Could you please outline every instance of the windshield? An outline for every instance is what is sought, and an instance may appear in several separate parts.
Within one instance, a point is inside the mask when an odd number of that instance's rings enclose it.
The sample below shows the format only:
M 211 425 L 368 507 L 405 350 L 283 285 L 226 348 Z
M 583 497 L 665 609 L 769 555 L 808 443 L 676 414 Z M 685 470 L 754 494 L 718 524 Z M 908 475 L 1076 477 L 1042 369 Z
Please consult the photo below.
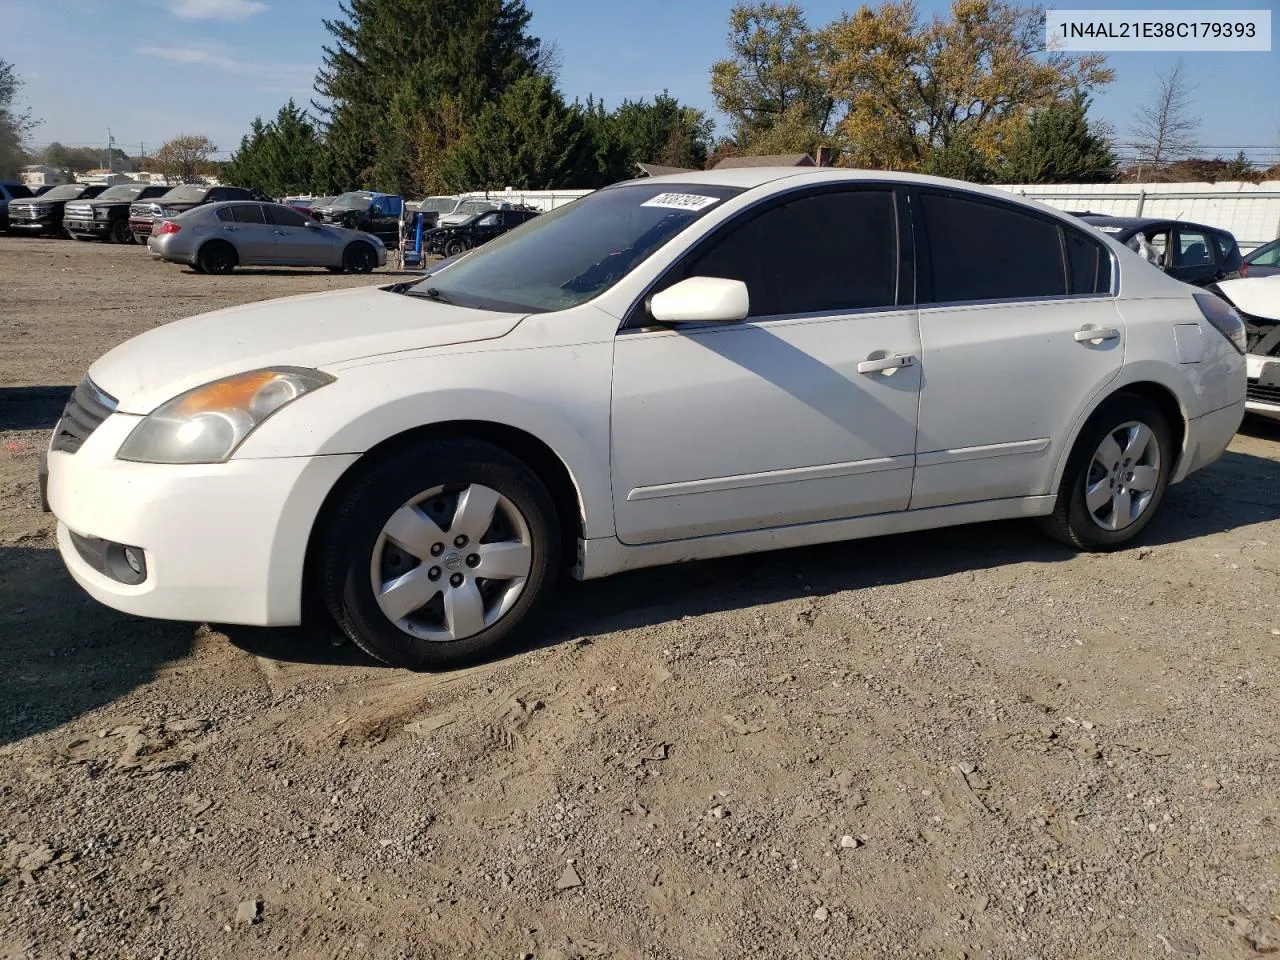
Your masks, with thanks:
M 423 212 L 428 212 L 445 213 L 453 210 L 457 202 L 456 197 L 429 197 L 420 202 L 419 209 Z
M 451 212 L 458 215 L 472 215 L 490 210 L 497 209 L 497 204 L 486 200 L 464 200 L 457 203 Z
M 176 187 L 170 190 L 161 197 L 159 201 L 199 203 L 203 201 L 209 189 L 205 186 L 190 184 Z
M 79 198 L 86 188 L 83 184 L 64 184 L 56 187 L 42 195 L 41 199 L 53 201 L 75 199 Z
M 144 189 L 146 185 L 136 184 L 138 185 L 121 184 L 109 188 L 96 198 L 101 201 L 131 201 L 139 196 Z
M 368 209 L 372 202 L 373 194 L 366 192 L 348 192 L 339 196 L 330 206 L 335 209 L 362 210 Z
M 741 189 L 693 183 L 672 188 L 671 184 L 642 183 L 603 189 L 535 218 L 481 247 L 446 269 L 416 284 L 408 292 L 484 309 L 542 312 L 565 309 L 586 302 L 611 287 L 666 242 L 723 201 L 740 193 Z

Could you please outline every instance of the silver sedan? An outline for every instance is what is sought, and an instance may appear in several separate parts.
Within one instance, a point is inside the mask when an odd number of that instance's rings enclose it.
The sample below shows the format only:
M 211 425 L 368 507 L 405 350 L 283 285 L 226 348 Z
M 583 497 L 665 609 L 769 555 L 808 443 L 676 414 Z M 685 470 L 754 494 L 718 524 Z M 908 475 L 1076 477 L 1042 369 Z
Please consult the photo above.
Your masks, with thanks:
M 200 273 L 227 274 L 237 266 L 322 266 L 333 272 L 367 273 L 386 263 L 387 249 L 376 236 L 360 231 L 320 224 L 296 209 L 280 204 L 245 201 L 231 201 L 200 206 L 160 223 L 146 243 L 152 255 L 163 260 L 187 264 Z

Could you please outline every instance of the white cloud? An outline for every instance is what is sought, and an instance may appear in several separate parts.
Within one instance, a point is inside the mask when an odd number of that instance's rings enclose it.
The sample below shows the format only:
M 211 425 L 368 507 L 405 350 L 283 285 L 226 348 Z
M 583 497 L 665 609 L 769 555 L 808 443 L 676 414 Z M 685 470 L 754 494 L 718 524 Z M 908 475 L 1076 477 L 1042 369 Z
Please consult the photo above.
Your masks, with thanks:
M 168 47 L 145 46 L 135 48 L 134 53 L 140 56 L 191 66 L 213 68 L 221 71 L 259 78 L 273 82 L 286 92 L 306 91 L 315 73 L 315 66 L 305 64 L 265 63 L 243 60 L 209 49 L 190 47 Z
M 267 9 L 267 4 L 256 0 L 165 0 L 165 5 L 171 13 L 182 19 L 191 20 L 208 20 L 243 21 Z

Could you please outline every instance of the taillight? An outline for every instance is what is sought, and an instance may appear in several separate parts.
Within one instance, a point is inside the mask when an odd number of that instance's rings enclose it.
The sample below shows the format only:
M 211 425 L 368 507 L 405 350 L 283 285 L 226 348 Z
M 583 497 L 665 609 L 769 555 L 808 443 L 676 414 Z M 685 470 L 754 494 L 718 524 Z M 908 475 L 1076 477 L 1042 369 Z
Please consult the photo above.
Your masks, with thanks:
M 1243 321 L 1234 308 L 1223 299 L 1210 293 L 1198 293 L 1193 295 L 1204 316 L 1241 354 L 1245 354 L 1247 349 L 1246 329 Z
M 181 226 L 171 221 L 164 221 L 160 226 L 156 232 L 159 235 L 175 234 L 181 230 Z
M 1242 262 L 1238 271 L 1239 276 L 1243 278 L 1248 276 L 1248 262 Z

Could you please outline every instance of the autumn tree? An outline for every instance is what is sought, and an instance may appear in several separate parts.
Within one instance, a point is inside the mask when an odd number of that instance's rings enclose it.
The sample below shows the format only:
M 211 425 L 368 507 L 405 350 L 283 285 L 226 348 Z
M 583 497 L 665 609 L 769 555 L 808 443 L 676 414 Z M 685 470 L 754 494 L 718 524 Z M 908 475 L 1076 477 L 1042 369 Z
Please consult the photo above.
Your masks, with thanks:
M 712 64 L 711 87 L 718 109 L 730 119 L 730 143 L 737 152 L 766 153 L 809 151 L 828 137 L 835 117 L 835 104 L 823 67 L 825 57 L 823 33 L 811 29 L 800 7 L 793 3 L 762 2 L 735 6 L 729 16 L 729 56 Z
M 25 144 L 31 131 L 38 123 L 33 119 L 29 109 L 19 109 L 17 102 L 23 82 L 12 64 L 0 58 L 0 178 L 16 178 L 18 171 L 26 162 Z
M 1034 112 L 1024 126 L 1014 132 L 1005 142 L 997 175 L 1002 181 L 1010 183 L 1080 183 L 1103 182 L 1112 178 L 1116 162 L 1109 140 L 1089 121 L 1087 113 L 1090 100 L 1081 91 L 1075 91 L 1071 97 Z
M 1039 11 L 1015 6 L 1005 0 L 953 0 L 949 15 L 922 21 L 912 0 L 900 0 L 842 16 L 823 32 L 825 72 L 836 109 L 844 113 L 837 130 L 850 165 L 904 169 L 930 168 L 934 154 L 956 158 L 965 167 L 978 158 L 991 165 L 998 158 L 1003 142 L 1025 123 L 1028 114 L 1068 98 L 1074 90 L 1089 91 L 1114 79 L 1102 56 L 1044 52 L 1043 22 Z
M 1149 101 L 1139 106 L 1132 129 L 1133 146 L 1137 154 L 1137 177 L 1143 177 L 1142 168 L 1146 167 L 1148 173 L 1157 172 L 1166 164 L 1185 158 L 1195 151 L 1197 143 L 1198 120 L 1191 111 L 1191 89 L 1186 74 L 1184 61 L 1179 59 L 1167 70 L 1158 75 L 1157 87 Z
M 152 158 L 154 168 L 172 178 L 184 182 L 188 182 L 205 173 L 217 148 L 207 136 L 183 134 L 168 141 L 156 150 Z

